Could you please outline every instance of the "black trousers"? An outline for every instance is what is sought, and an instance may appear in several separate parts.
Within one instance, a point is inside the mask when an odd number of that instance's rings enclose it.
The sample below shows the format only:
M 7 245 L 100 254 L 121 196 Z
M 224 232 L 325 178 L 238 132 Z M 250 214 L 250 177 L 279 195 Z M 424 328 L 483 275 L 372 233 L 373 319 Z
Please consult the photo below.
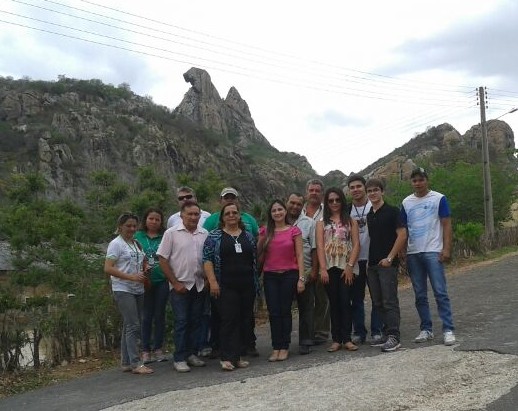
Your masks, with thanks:
M 352 307 L 353 289 L 352 285 L 346 284 L 344 278 L 341 278 L 343 270 L 337 267 L 333 267 L 328 270 L 329 278 L 329 282 L 325 287 L 329 299 L 331 323 L 331 332 L 333 342 L 344 343 L 351 341 L 352 323 Z

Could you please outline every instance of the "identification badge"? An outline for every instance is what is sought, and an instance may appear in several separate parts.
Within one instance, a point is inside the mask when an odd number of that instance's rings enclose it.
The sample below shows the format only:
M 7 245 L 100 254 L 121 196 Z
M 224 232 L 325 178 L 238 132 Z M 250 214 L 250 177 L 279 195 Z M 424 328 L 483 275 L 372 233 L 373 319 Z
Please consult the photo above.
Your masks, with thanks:
M 242 248 L 240 243 L 235 243 L 235 249 L 236 253 L 242 253 Z
M 148 258 L 148 263 L 150 266 L 154 266 L 155 264 L 155 260 L 153 256 Z

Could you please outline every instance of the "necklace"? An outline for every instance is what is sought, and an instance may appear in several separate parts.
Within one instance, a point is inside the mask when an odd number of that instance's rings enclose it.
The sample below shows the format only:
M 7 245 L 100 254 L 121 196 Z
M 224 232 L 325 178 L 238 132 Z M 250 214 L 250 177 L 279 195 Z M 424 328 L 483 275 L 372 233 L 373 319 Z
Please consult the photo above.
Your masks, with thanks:
M 366 224 L 366 220 L 364 216 L 365 212 L 368 202 L 364 204 L 363 207 L 361 215 L 360 214 L 357 207 L 353 203 L 353 206 L 355 210 L 358 223 L 358 226 L 360 230 L 360 232 L 363 232 L 363 228 L 364 228 Z

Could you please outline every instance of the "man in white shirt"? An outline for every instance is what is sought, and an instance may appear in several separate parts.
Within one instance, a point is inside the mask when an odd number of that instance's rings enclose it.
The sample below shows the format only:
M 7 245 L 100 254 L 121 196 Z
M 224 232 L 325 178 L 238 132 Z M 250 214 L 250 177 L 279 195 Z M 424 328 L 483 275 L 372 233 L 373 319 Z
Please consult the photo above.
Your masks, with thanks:
M 196 194 L 192 188 L 186 186 L 182 186 L 177 189 L 177 196 L 178 206 L 181 208 L 186 201 L 197 202 Z M 182 220 L 180 214 L 180 210 L 169 217 L 167 224 L 167 228 L 170 228 L 179 224 Z M 202 227 L 205 221 L 210 215 L 207 211 L 201 210 L 201 213 L 199 222 L 199 226 Z
M 329 302 L 327 294 L 323 285 L 319 279 L 315 284 L 315 298 L 314 321 L 314 344 L 320 344 L 324 343 L 329 339 L 330 325 L 330 319 Z M 306 202 L 302 210 L 302 214 L 312 219 L 316 222 L 321 220 L 323 216 L 323 206 L 322 201 L 324 193 L 324 185 L 322 181 L 318 179 L 310 179 L 306 185 Z
M 202 209 L 195 203 L 187 201 L 182 206 L 180 213 L 182 219 L 181 223 L 166 230 L 157 252 L 160 266 L 171 285 L 170 300 L 175 319 L 174 324 L 174 335 L 175 349 L 173 366 L 179 372 L 190 372 L 190 366 L 202 367 L 206 364 L 196 356 L 199 337 L 200 322 L 206 291 L 204 286 L 205 280 L 202 262 L 202 254 L 203 246 L 208 234 L 206 230 L 198 226 Z
M 352 199 L 352 204 L 347 206 L 350 210 L 350 216 L 358 222 L 360 241 L 360 253 L 358 261 L 359 269 L 359 273 L 355 278 L 353 284 L 353 292 L 352 309 L 354 333 L 352 337 L 352 343 L 359 344 L 366 342 L 367 332 L 365 324 L 365 309 L 364 305 L 365 295 L 365 290 L 367 283 L 367 264 L 369 256 L 369 249 L 370 239 L 367 224 L 367 215 L 371 209 L 372 205 L 367 196 L 365 185 L 366 181 L 364 177 L 360 175 L 354 174 L 348 178 L 347 183 L 348 189 Z M 371 344 L 379 344 L 382 340 L 382 323 L 379 313 L 372 304 L 370 321 L 371 339 Z

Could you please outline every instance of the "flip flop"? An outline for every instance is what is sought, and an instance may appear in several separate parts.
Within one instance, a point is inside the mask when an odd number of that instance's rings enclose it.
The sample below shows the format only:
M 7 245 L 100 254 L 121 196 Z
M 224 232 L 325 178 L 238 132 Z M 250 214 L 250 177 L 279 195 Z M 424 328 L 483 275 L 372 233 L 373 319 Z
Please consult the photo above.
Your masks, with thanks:
M 142 364 L 133 369 L 132 372 L 134 374 L 138 374 L 143 375 L 152 374 L 154 371 L 150 368 Z
M 331 352 L 329 353 L 335 352 L 341 349 L 341 344 L 336 342 L 334 342 L 327 350 L 327 352 Z
M 222 370 L 227 371 L 232 371 L 236 368 L 235 367 L 230 361 L 220 361 L 220 363 Z
M 356 351 L 358 350 L 358 346 L 352 343 L 352 342 L 348 342 L 344 344 L 344 349 L 348 351 Z

